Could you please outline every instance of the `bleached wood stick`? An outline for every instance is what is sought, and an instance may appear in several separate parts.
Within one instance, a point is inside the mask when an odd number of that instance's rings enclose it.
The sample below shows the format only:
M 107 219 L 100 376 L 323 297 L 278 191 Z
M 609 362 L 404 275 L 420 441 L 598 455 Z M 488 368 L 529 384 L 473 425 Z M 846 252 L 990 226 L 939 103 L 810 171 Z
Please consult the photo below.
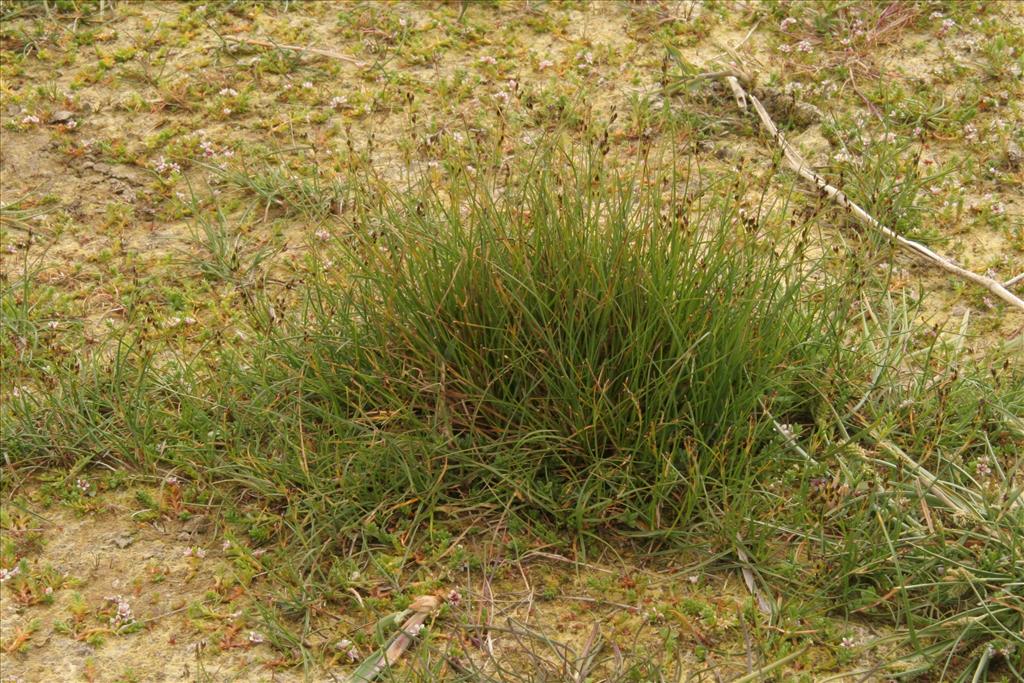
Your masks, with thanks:
M 441 605 L 443 601 L 436 596 L 426 595 L 417 598 L 399 617 L 404 620 L 399 633 L 392 638 L 385 647 L 379 650 L 366 659 L 348 679 L 348 683 L 370 683 L 384 670 L 394 665 L 410 646 L 425 622 Z
M 905 238 L 882 224 L 811 168 L 797 151 L 792 147 L 779 130 L 758 98 L 744 90 L 736 76 L 725 76 L 726 79 L 741 109 L 745 100 L 752 104 L 763 125 L 782 150 L 788 163 L 801 177 L 814 183 L 818 189 L 826 194 L 842 207 L 848 210 L 861 222 L 877 230 L 903 248 L 961 278 L 980 285 L 1016 308 L 1024 310 L 1024 301 L 994 279 L 973 272 L 961 267 L 918 242 Z
M 289 50 L 308 53 L 326 57 L 352 64 L 361 68 L 367 66 L 366 63 L 360 61 L 352 57 L 328 50 L 319 48 L 278 43 L 272 41 L 252 38 L 226 36 L 225 39 L 230 41 L 275 49 Z

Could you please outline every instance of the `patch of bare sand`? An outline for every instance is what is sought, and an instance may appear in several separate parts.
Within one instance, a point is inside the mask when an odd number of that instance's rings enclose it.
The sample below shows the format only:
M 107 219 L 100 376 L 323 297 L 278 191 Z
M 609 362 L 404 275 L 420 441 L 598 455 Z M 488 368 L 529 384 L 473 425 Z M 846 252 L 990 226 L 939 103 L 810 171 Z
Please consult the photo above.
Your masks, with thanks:
M 34 522 L 45 538 L 39 553 L 27 558 L 30 575 L 49 566 L 68 578 L 69 587 L 56 589 L 52 604 L 21 605 L 8 581 L 0 590 L 0 641 L 7 644 L 21 631 L 36 626 L 22 651 L 0 653 L 1 680 L 25 683 L 51 681 L 191 681 L 195 680 L 274 681 L 302 680 L 300 676 L 272 671 L 263 665 L 275 657 L 268 645 L 249 642 L 247 629 L 236 635 L 232 646 L 212 655 L 220 637 L 212 633 L 218 622 L 190 617 L 190 607 L 203 604 L 229 622 L 231 613 L 241 609 L 241 604 L 220 604 L 206 593 L 217 590 L 219 577 L 230 574 L 230 565 L 201 518 L 185 522 L 134 523 L 127 511 L 96 513 L 81 516 L 65 508 L 55 507 L 39 512 Z M 108 597 L 124 596 L 142 630 L 120 636 L 102 632 L 107 625 L 96 614 L 109 605 Z M 92 644 L 60 632 L 57 623 L 71 621 L 75 601 L 85 605 L 86 615 L 80 635 L 91 629 L 102 636 L 102 643 Z M 186 550 L 202 548 L 206 558 L 188 557 Z M 4 528 L 4 536 L 18 533 Z

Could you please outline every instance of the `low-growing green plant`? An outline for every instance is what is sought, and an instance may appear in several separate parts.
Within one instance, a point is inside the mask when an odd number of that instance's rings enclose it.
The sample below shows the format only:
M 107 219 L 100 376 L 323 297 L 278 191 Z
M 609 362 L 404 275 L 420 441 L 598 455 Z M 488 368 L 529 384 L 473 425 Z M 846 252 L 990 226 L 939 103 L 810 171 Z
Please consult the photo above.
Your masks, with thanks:
M 888 651 L 876 669 L 860 671 L 856 675 L 912 677 L 937 672 L 940 680 L 1002 680 L 984 676 L 995 668 L 1019 677 L 1024 669 L 1024 603 L 1016 593 L 1024 581 L 1024 508 L 1021 504 L 1024 429 L 1024 368 L 1014 350 L 990 349 L 990 368 L 971 364 L 963 347 L 967 319 L 957 335 L 922 335 L 904 306 L 883 307 L 885 298 L 863 312 L 861 342 L 877 364 L 872 381 L 836 403 L 835 417 L 799 439 L 816 465 L 805 460 L 792 479 L 779 480 L 771 488 L 779 492 L 796 485 L 802 493 L 780 496 L 778 510 L 751 520 L 755 537 L 768 538 L 781 534 L 801 539 L 788 545 L 791 560 L 778 565 L 795 590 L 810 587 L 819 604 L 837 605 L 850 619 L 875 618 L 896 628 L 878 639 L 852 640 L 851 648 L 863 650 L 899 643 L 906 649 L 899 654 Z M 771 542 L 757 552 L 764 556 L 780 546 Z M 870 322 L 879 312 L 888 325 Z
M 202 164 L 226 182 L 248 192 L 261 200 L 264 217 L 272 210 L 280 211 L 287 215 L 301 216 L 315 224 L 323 222 L 339 209 L 341 203 L 347 196 L 346 188 L 337 182 L 322 178 L 318 169 L 307 175 L 292 171 L 283 166 L 269 165 L 260 170 L 216 166 L 211 164 Z
M 278 599 L 262 609 L 268 632 L 292 662 L 312 663 L 304 644 L 317 603 L 351 600 L 339 582 L 336 557 L 372 570 L 400 596 L 408 583 L 408 559 L 430 534 L 470 511 L 521 531 L 502 545 L 514 557 L 528 550 L 531 536 L 549 543 L 567 529 L 573 542 L 608 543 L 621 537 L 701 546 L 716 563 L 736 560 L 760 582 L 783 590 L 788 603 L 782 612 L 769 600 L 751 598 L 744 620 L 756 623 L 759 606 L 783 620 L 831 612 L 888 624 L 889 636 L 867 644 L 886 651 L 885 676 L 934 671 L 970 677 L 981 671 L 1020 672 L 1021 565 L 1020 460 L 1024 383 L 1019 363 L 973 372 L 942 337 L 928 342 L 904 304 L 872 305 L 871 278 L 859 285 L 807 243 L 810 234 L 762 226 L 790 224 L 785 203 L 752 219 L 735 208 L 746 189 L 709 188 L 698 204 L 673 192 L 687 180 L 674 174 L 615 175 L 595 157 L 571 161 L 552 154 L 516 171 L 499 188 L 487 174 L 463 168 L 445 188 L 393 194 L 378 205 L 364 205 L 353 231 L 328 245 L 333 266 L 310 277 L 302 314 L 284 315 L 253 295 L 253 338 L 244 348 L 218 337 L 196 358 L 161 357 L 127 340 L 54 371 L 56 386 L 48 392 L 23 392 L 1 407 L 5 463 L 14 471 L 45 465 L 73 466 L 66 482 L 97 460 L 114 467 L 171 470 L 233 508 L 263 552 L 246 560 L 247 571 L 273 575 Z M 779 667 L 802 652 L 800 640 L 766 630 Z M 649 671 L 669 663 L 652 658 L 639 664 Z
M 644 532 L 679 528 L 710 501 L 716 506 L 742 489 L 777 447 L 771 418 L 800 420 L 810 413 L 806 387 L 840 343 L 835 320 L 843 305 L 834 283 L 784 236 L 777 242 L 743 229 L 731 197 L 697 211 L 672 193 L 681 178 L 617 177 L 591 157 L 578 163 L 543 157 L 526 175 L 527 180 L 497 194 L 484 183 L 460 179 L 442 196 L 428 192 L 388 204 L 379 238 L 356 235 L 337 257 L 347 261 L 351 283 L 344 287 L 318 286 L 315 292 L 315 322 L 303 326 L 320 332 L 291 350 L 302 362 L 303 392 L 313 411 L 341 410 L 354 420 L 374 411 L 400 411 L 405 429 L 425 429 L 467 446 L 544 435 L 547 451 L 515 473 L 482 463 L 520 496 L 581 531 L 610 524 Z M 482 477 L 466 471 L 465 486 Z
M 193 242 L 200 248 L 202 253 L 190 258 L 197 269 L 210 280 L 229 282 L 241 287 L 250 287 L 257 283 L 263 273 L 262 264 L 271 254 L 272 248 L 266 245 L 252 245 L 232 223 L 245 223 L 249 218 L 248 214 L 232 218 L 228 216 L 218 207 L 211 213 L 199 212 L 193 200 L 193 212 L 196 216 L 196 224 L 192 230 Z

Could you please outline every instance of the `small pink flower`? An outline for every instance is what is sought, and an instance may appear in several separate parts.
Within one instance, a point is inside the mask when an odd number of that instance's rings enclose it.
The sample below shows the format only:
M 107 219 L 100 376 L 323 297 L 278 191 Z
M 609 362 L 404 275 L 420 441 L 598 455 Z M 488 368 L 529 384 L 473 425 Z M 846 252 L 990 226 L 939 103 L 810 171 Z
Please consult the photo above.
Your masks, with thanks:
M 156 172 L 165 175 L 169 175 L 173 173 L 180 173 L 181 169 L 178 163 L 167 161 L 162 155 L 153 163 L 153 167 Z
M 357 649 L 349 639 L 343 639 L 337 642 L 334 647 L 339 651 L 346 651 L 347 649 L 346 656 L 350 662 L 355 662 L 361 657 Z
M 109 620 L 110 625 L 115 629 L 135 623 L 136 620 L 134 616 L 130 605 L 127 600 L 120 595 L 110 596 L 104 598 L 109 602 L 115 603 L 116 607 L 115 614 Z
M 977 459 L 976 470 L 979 475 L 984 477 L 988 477 L 993 473 L 989 464 L 989 459 L 987 456 L 983 456 Z

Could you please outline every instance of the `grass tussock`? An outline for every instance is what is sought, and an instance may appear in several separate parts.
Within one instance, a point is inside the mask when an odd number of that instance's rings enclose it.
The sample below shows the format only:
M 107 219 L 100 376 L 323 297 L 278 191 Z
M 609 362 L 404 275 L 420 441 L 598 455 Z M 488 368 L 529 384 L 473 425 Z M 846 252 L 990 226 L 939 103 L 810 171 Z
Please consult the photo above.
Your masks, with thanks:
M 685 177 L 618 176 L 592 158 L 575 163 L 548 156 L 498 189 L 484 178 L 461 172 L 446 188 L 392 196 L 360 217 L 364 228 L 338 240 L 320 262 L 337 265 L 310 278 L 301 313 L 286 317 L 252 297 L 254 322 L 246 344 L 219 334 L 195 358 L 156 357 L 127 341 L 54 371 L 57 386 L 45 392 L 25 386 L 2 405 L 5 474 L 58 465 L 72 468 L 66 479 L 94 465 L 174 474 L 203 485 L 256 544 L 274 547 L 261 561 L 284 595 L 263 617 L 284 635 L 290 620 L 308 621 L 312 604 L 347 601 L 351 593 L 336 566 L 385 552 L 407 557 L 458 519 L 500 520 L 518 535 L 514 545 L 566 543 L 609 544 L 623 538 L 699 547 L 728 566 L 744 550 L 769 594 L 787 596 L 770 618 L 811 622 L 825 614 L 886 625 L 888 636 L 862 645 L 888 653 L 878 669 L 859 673 L 912 676 L 931 671 L 963 681 L 989 671 L 1019 676 L 1024 671 L 1021 470 L 1024 369 L 1010 357 L 985 370 L 967 364 L 961 343 L 923 335 L 906 306 L 877 295 L 862 272 L 857 283 L 825 257 L 807 255 L 808 226 L 793 227 L 784 204 L 773 209 L 772 230 L 738 214 L 738 190 L 715 188 L 697 203 L 674 193 Z M 19 330 L 33 330 L 28 277 L 5 284 L 4 311 Z M 24 334 L 20 358 L 31 358 L 35 336 Z M 796 650 L 800 639 L 781 635 L 780 651 Z M 308 658 L 301 636 L 285 638 Z
M 449 436 L 454 443 L 477 446 L 502 440 L 545 437 L 549 451 L 528 470 L 502 474 L 512 487 L 560 519 L 573 520 L 580 529 L 612 524 L 634 530 L 674 529 L 691 520 L 695 510 L 744 488 L 777 449 L 771 417 L 797 420 L 808 413 L 811 395 L 805 390 L 838 346 L 835 320 L 841 304 L 836 286 L 787 239 L 768 241 L 744 229 L 728 199 L 697 212 L 672 193 L 676 178 L 618 178 L 591 162 L 575 165 L 544 161 L 527 175 L 528 180 L 496 196 L 484 186 L 464 179 L 443 196 L 431 192 L 390 205 L 381 237 L 354 240 L 340 252 L 352 276 L 348 286 L 318 289 L 316 328 L 331 331 L 307 344 L 302 376 L 319 385 L 309 398 L 325 405 L 342 401 L 352 418 L 383 408 L 399 412 L 406 427 Z

